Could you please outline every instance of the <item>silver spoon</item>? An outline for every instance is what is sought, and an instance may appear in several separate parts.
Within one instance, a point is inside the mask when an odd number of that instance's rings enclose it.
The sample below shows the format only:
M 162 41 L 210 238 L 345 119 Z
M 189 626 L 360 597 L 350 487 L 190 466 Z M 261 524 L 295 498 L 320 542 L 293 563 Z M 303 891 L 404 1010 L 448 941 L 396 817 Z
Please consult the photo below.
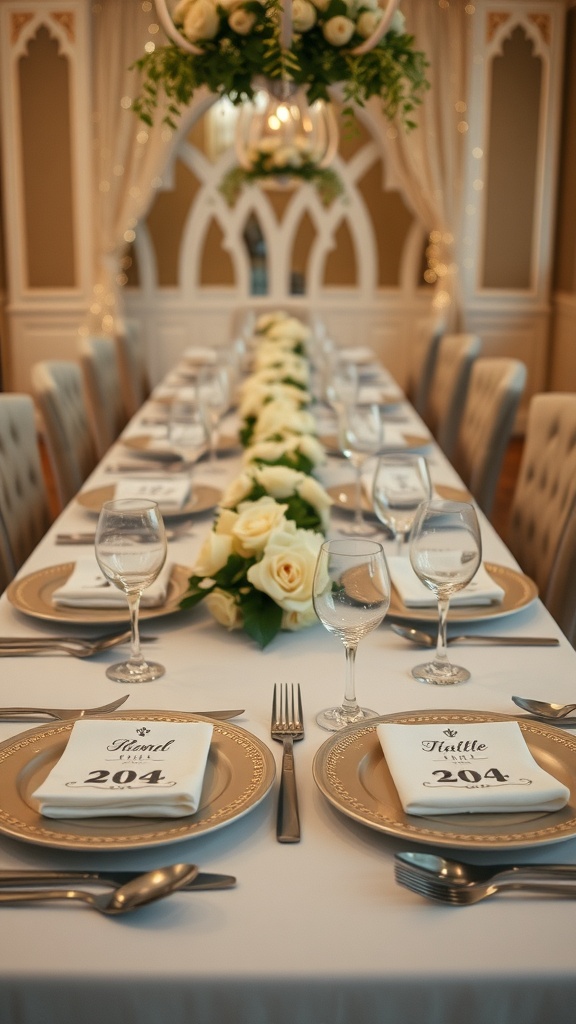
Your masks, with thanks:
M 475 635 L 467 635 L 449 636 L 446 641 L 449 645 L 460 641 L 481 644 L 485 643 L 506 646 L 559 646 L 559 639 L 552 637 L 544 637 L 522 636 L 515 637 L 505 636 L 491 636 L 479 634 Z M 437 638 L 422 630 L 411 627 L 407 627 L 391 622 L 391 629 L 400 636 L 424 647 L 436 648 Z
M 196 865 L 182 863 L 142 874 L 109 893 L 97 895 L 87 891 L 71 889 L 25 890 L 0 893 L 0 904 L 4 904 L 53 900 L 68 900 L 85 902 L 91 907 L 103 914 L 111 916 L 122 914 L 160 899 L 180 889 L 195 878 L 199 870 Z
M 576 704 L 559 704 L 524 698 L 516 696 L 512 696 L 512 701 L 524 710 L 534 715 L 551 719 L 560 719 L 565 717 L 576 710 Z

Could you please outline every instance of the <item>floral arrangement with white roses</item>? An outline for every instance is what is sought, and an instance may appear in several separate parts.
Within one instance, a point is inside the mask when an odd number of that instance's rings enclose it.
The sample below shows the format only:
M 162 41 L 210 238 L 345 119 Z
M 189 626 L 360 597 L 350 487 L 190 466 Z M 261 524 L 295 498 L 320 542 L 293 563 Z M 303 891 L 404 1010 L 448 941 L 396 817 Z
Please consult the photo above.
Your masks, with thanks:
M 423 53 L 415 49 L 413 37 L 405 31 L 404 16 L 397 10 L 390 28 L 378 44 L 367 53 L 355 54 L 353 49 L 372 35 L 382 15 L 378 0 L 292 0 L 292 43 L 287 50 L 280 43 L 282 0 L 179 0 L 173 11 L 174 22 L 181 34 L 201 49 L 200 55 L 187 53 L 174 43 L 153 49 L 133 65 L 144 75 L 142 94 L 134 101 L 133 108 L 140 118 L 150 125 L 162 89 L 168 100 L 166 120 L 173 127 L 182 107 L 188 105 L 197 89 L 205 85 L 214 94 L 228 97 L 235 104 L 254 97 L 257 79 L 285 80 L 307 89 L 309 102 L 330 100 L 329 87 L 342 82 L 345 107 L 350 113 L 352 103 L 362 106 L 372 95 L 380 98 L 385 116 L 390 119 L 398 117 L 408 129 L 413 127 L 413 112 L 428 84 L 426 80 L 427 61 Z
M 254 442 L 244 448 L 243 468 L 224 493 L 211 530 L 201 548 L 182 607 L 191 607 L 203 601 L 215 620 L 230 630 L 242 629 L 263 648 L 282 630 L 298 630 L 317 621 L 312 599 L 312 585 L 317 557 L 327 528 L 331 499 L 311 472 L 324 461 L 325 451 L 315 435 L 315 421 L 306 407 L 310 402 L 309 367 L 303 352 L 311 339 L 311 331 L 299 320 L 280 312 L 258 318 L 255 333 L 255 372 L 245 380 L 240 391 L 240 416 L 244 418 L 241 434 Z
M 282 178 L 297 179 L 314 185 L 324 206 L 328 206 L 344 192 L 343 184 L 334 170 L 326 167 L 320 167 L 306 147 L 310 147 L 306 140 L 296 140 L 295 144 L 289 146 L 280 139 L 268 137 L 247 153 L 249 169 L 236 165 L 227 172 L 218 188 L 230 206 L 234 206 L 244 186 L 263 180 Z

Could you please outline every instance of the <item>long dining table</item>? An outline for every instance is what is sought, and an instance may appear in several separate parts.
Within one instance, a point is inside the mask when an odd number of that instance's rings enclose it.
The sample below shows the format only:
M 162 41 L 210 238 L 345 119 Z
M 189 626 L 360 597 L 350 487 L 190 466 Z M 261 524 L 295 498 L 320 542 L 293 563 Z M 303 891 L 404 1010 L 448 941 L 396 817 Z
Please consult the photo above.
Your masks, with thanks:
M 315 723 L 316 712 L 344 695 L 344 650 L 320 623 L 297 632 L 282 632 L 262 651 L 243 632 L 227 632 L 201 606 L 181 611 L 176 603 L 170 614 L 142 616 L 142 634 L 157 637 L 146 648 L 167 670 L 157 681 L 128 688 L 107 678 L 104 669 L 118 657 L 118 649 L 80 660 L 71 656 L 1 657 L 0 705 L 92 708 L 129 693 L 122 711 L 188 713 L 231 708 L 245 709 L 229 726 L 268 752 L 253 799 L 210 827 L 165 841 L 161 827 L 149 843 L 98 845 L 50 842 L 50 829 L 19 826 L 18 801 L 31 802 L 27 767 L 14 768 L 14 747 L 26 747 L 25 763 L 39 769 L 51 725 L 40 721 L 0 721 L 0 868 L 146 869 L 183 861 L 197 863 L 203 871 L 233 873 L 238 883 L 231 890 L 175 893 L 165 900 L 117 918 L 104 917 L 83 906 L 57 904 L 0 905 L 0 1020 L 5 1024 L 210 1024 L 227 1021 L 261 1024 L 574 1024 L 576 1000 L 576 900 L 520 892 L 496 895 L 470 907 L 442 906 L 411 892 L 394 881 L 394 853 L 403 850 L 427 850 L 479 864 L 576 863 L 576 733 L 522 720 L 523 729 L 554 763 L 563 763 L 571 790 L 569 824 L 555 830 L 545 813 L 520 815 L 513 839 L 492 845 L 487 837 L 500 827 L 492 821 L 485 834 L 477 821 L 473 839 L 461 840 L 467 826 L 447 824 L 445 839 L 430 842 L 426 819 L 406 835 L 393 826 L 378 829 L 363 819 L 362 804 L 373 782 L 373 767 L 365 757 L 351 781 L 352 801 L 341 800 L 319 752 L 337 740 Z M 484 712 L 516 717 L 513 694 L 568 703 L 576 695 L 576 653 L 537 597 L 512 604 L 500 617 L 469 616 L 466 633 L 557 637 L 557 647 L 462 644 L 450 650 L 472 673 L 468 683 L 440 688 L 416 681 L 410 673 L 423 651 L 391 631 L 391 617 L 360 643 L 357 661 L 358 698 L 382 716 L 445 712 Z M 0 635 L 25 637 L 100 633 L 86 614 L 71 622 L 50 616 L 42 589 L 44 574 L 90 554 L 90 543 L 59 543 L 59 534 L 94 532 L 98 504 L 128 472 L 126 463 L 153 464 L 137 446 L 162 408 L 154 393 L 21 569 L 16 584 L 25 582 L 28 605 L 15 589 L 0 598 Z M 273 685 L 280 682 L 301 684 L 306 736 L 294 748 L 302 834 L 300 843 L 284 844 L 276 840 L 276 811 L 282 746 L 269 738 Z M 435 484 L 456 489 L 463 486 L 408 403 L 401 400 L 389 414 L 391 432 L 403 431 L 427 455 Z M 215 514 L 209 499 L 207 509 L 187 517 L 170 519 L 169 559 L 185 579 Z M 221 491 L 239 471 L 242 453 L 232 446 L 215 461 L 201 460 L 194 469 L 194 487 Z M 515 577 L 519 569 L 503 541 L 481 515 L 484 559 Z M 347 496 L 352 470 L 344 460 L 331 456 L 319 472 L 324 484 Z M 350 522 L 350 513 L 337 496 L 331 519 L 332 536 Z M 218 786 L 226 792 L 237 769 L 233 755 L 220 766 Z M 232 410 L 221 429 L 232 437 L 238 424 Z M 162 394 L 179 383 L 178 368 L 163 384 Z

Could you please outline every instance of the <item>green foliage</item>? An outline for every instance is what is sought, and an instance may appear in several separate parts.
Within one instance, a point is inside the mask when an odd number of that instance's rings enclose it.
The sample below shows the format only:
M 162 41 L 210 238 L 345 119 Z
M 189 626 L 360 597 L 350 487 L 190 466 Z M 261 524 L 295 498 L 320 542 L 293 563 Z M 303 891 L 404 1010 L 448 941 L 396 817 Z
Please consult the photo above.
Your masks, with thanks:
M 304 181 L 314 185 L 324 206 L 329 206 L 333 201 L 344 193 L 343 185 L 338 175 L 332 170 L 328 168 L 320 168 L 311 161 L 304 162 L 300 167 L 288 167 L 267 168 L 262 159 L 258 159 L 250 171 L 238 166 L 233 167 L 224 177 L 219 187 L 220 191 L 230 207 L 235 204 L 244 186 L 256 184 L 262 180 L 278 178 L 286 178 L 296 181 Z M 301 387 L 296 381 L 289 381 L 296 386 Z

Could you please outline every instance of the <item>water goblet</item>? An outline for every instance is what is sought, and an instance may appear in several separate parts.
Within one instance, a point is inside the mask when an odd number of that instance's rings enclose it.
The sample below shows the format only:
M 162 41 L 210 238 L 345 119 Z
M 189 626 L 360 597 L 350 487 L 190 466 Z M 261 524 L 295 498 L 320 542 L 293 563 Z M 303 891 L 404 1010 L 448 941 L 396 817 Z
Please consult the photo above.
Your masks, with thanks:
M 481 563 L 482 551 L 480 528 L 475 509 L 471 504 L 432 499 L 421 504 L 415 516 L 410 539 L 410 561 L 417 576 L 437 596 L 439 621 L 436 653 L 431 661 L 416 666 L 411 673 L 419 681 L 439 685 L 447 685 L 465 681 L 470 678 L 470 672 L 465 668 L 454 665 L 449 661 L 447 654 L 446 634 L 450 597 L 468 585 L 476 573 Z
M 125 683 L 149 682 L 163 675 L 165 671 L 163 666 L 155 662 L 147 662 L 141 653 L 139 634 L 139 609 L 142 592 L 154 582 L 163 567 L 166 558 L 167 544 L 164 523 L 157 504 L 149 499 L 128 498 L 105 502 L 101 509 L 96 531 L 95 544 L 96 559 L 105 577 L 126 595 L 130 613 L 131 633 L 131 653 L 128 661 L 111 665 L 105 673 L 112 680 Z
M 401 555 L 419 505 L 432 497 L 432 486 L 426 459 L 422 455 L 411 453 L 393 453 L 380 455 L 373 480 L 373 508 L 380 522 L 390 530 L 396 542 L 396 554 Z
M 186 389 L 176 396 L 171 404 L 168 428 L 168 435 L 170 446 L 182 459 L 183 467 L 191 478 L 193 466 L 209 447 L 208 429 L 205 417 L 198 403 L 196 392 L 190 389 Z
M 318 725 L 329 731 L 336 731 L 348 725 L 378 716 L 378 712 L 359 706 L 355 690 L 355 657 L 359 641 L 382 623 L 390 604 L 390 581 L 383 546 L 377 542 L 360 538 L 350 538 L 328 541 L 323 544 L 318 557 L 313 584 L 313 604 L 319 619 L 328 631 L 339 637 L 346 650 L 346 675 L 344 699 L 341 705 L 323 710 L 317 716 Z
M 213 469 L 217 459 L 217 451 L 220 421 L 229 406 L 230 396 L 230 384 L 226 368 L 210 366 L 202 369 L 198 379 L 198 389 L 199 403 L 205 419 L 209 433 L 210 447 L 210 459 Z
M 369 458 L 380 453 L 383 441 L 383 427 L 379 406 L 375 404 L 355 404 L 340 406 L 338 418 L 339 445 L 342 452 L 355 469 L 355 512 L 352 528 L 342 528 L 342 532 L 362 535 L 373 534 L 376 529 L 366 522 L 362 509 L 362 470 L 365 463 Z
M 328 373 L 325 390 L 328 403 L 337 413 L 343 406 L 355 404 L 358 398 L 359 382 L 357 365 L 344 360 L 339 360 L 333 363 Z

